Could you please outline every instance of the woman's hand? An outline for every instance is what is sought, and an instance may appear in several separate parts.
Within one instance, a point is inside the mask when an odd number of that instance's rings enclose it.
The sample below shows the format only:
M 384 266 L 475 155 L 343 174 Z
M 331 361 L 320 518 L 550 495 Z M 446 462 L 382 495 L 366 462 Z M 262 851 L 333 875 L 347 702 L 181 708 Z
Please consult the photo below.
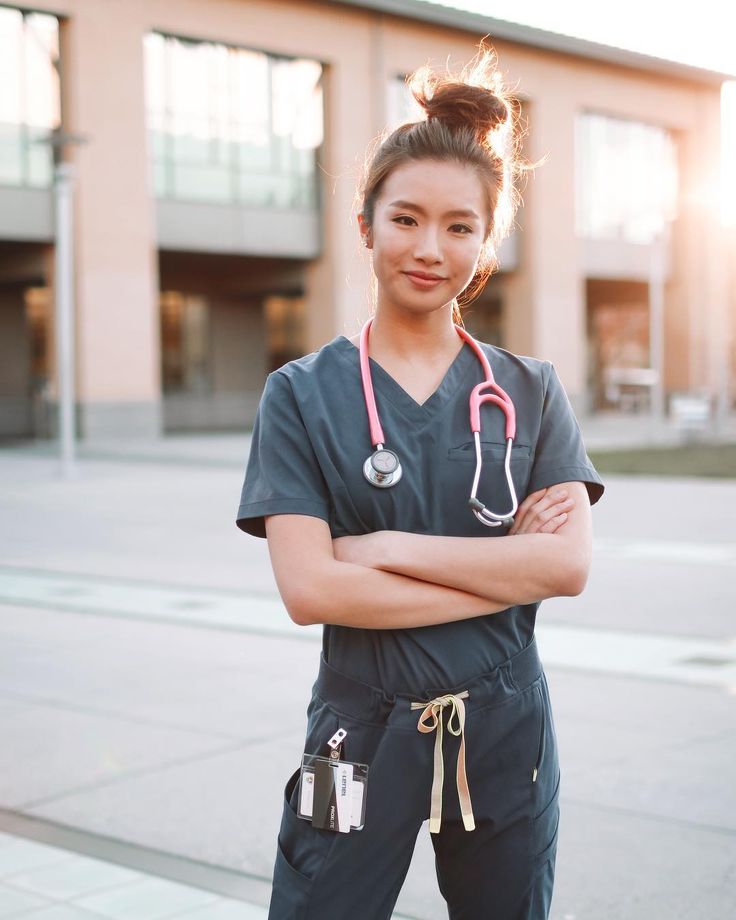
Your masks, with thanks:
M 552 486 L 529 494 L 520 505 L 514 518 L 514 523 L 506 535 L 533 533 L 553 533 L 567 521 L 567 512 L 571 510 L 574 505 L 574 500 L 568 497 L 568 492 L 556 486 Z

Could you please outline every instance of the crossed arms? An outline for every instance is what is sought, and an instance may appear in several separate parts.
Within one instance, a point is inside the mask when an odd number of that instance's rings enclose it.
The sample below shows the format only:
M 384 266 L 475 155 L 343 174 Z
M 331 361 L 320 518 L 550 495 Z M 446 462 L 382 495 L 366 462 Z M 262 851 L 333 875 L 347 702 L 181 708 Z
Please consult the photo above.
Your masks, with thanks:
M 592 540 L 591 508 L 584 483 L 572 480 L 528 495 L 519 507 L 513 527 L 506 536 L 494 538 L 429 536 L 392 530 L 332 539 L 327 523 L 317 517 L 289 514 L 266 516 L 265 523 L 271 562 L 279 591 L 292 620 L 301 625 L 325 623 L 364 628 L 406 628 L 443 623 L 498 612 L 516 604 L 531 603 L 555 596 L 575 596 L 583 591 L 590 567 Z M 569 493 L 566 502 L 557 496 L 562 489 Z

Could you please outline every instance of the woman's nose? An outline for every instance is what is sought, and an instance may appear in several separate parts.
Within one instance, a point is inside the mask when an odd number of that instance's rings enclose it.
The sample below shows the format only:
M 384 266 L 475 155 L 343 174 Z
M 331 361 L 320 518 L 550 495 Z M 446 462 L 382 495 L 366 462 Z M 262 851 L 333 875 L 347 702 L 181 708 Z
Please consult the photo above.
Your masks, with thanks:
M 428 228 L 417 234 L 415 239 L 414 256 L 419 260 L 427 262 L 436 262 L 441 261 L 442 257 L 439 235 L 437 231 Z

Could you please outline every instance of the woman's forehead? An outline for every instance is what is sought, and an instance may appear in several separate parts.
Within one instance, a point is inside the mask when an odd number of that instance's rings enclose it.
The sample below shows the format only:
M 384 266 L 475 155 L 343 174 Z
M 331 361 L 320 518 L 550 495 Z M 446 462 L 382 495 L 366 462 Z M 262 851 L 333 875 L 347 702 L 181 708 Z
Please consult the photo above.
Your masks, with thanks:
M 476 210 L 479 214 L 483 213 L 484 195 L 480 179 L 472 166 L 450 161 L 421 160 L 408 162 L 396 167 L 385 179 L 380 197 L 385 207 L 397 200 L 403 203 L 414 203 L 426 210 L 461 209 Z

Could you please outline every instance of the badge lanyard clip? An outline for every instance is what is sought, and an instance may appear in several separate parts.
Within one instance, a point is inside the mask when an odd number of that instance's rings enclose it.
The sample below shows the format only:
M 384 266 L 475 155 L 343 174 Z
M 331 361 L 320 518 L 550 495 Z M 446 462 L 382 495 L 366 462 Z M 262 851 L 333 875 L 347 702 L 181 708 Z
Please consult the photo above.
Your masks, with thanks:
M 329 757 L 331 761 L 336 762 L 340 760 L 342 749 L 342 743 L 347 734 L 346 730 L 339 728 L 332 737 L 328 740 L 327 744 L 330 748 Z

